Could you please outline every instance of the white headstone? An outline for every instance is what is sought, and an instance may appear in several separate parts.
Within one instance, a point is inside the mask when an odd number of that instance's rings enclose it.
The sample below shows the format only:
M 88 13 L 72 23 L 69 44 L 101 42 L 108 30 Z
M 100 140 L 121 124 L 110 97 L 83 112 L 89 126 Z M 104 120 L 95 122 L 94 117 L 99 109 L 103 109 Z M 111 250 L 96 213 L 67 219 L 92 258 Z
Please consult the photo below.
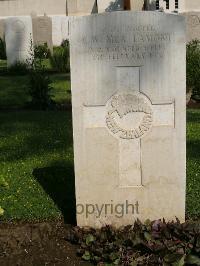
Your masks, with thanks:
M 5 27 L 4 25 L 5 21 L 6 20 L 1 17 L 0 18 L 0 38 L 4 39 L 2 38 L 4 38 L 4 34 L 5 28 L 4 30 Z
M 30 16 L 24 16 L 20 17 L 10 17 L 5 20 L 5 38 L 6 44 L 7 62 L 9 67 L 11 65 L 18 61 L 21 62 L 26 62 L 26 60 L 31 58 L 31 42 L 33 42 L 32 35 L 32 20 Z
M 53 45 L 56 46 L 60 46 L 63 40 L 62 31 L 62 21 L 64 17 L 65 16 L 54 15 L 56 16 L 51 15 L 53 16 L 50 16 L 52 20 L 52 37 Z
M 186 22 L 187 36 L 187 42 L 189 42 L 196 39 L 200 40 L 200 12 L 188 12 L 183 14 L 186 18 Z
M 138 218 L 142 221 L 149 219 L 153 220 L 163 218 L 171 220 L 177 217 L 183 222 L 185 215 L 185 170 L 186 155 L 185 146 L 186 142 L 185 131 L 186 124 L 185 117 L 185 93 L 186 89 L 185 70 L 185 26 L 183 16 L 171 15 L 158 12 L 114 12 L 73 19 L 70 23 L 71 74 L 72 90 L 74 142 L 77 212 L 77 223 L 81 226 L 93 226 L 97 227 L 107 224 L 112 224 L 116 226 L 131 224 Z
M 56 46 L 60 46 L 63 40 L 69 39 L 69 17 L 67 16 L 50 16 L 52 20 L 52 35 L 53 45 Z
M 51 18 L 45 15 L 46 16 L 32 16 L 33 34 L 34 45 L 42 45 L 46 43 L 51 51 L 53 50 L 52 33 L 52 22 Z
M 68 40 L 69 38 L 69 17 L 65 16 L 67 17 L 63 17 L 62 20 L 61 26 L 62 38 L 64 40 Z
M 109 12 L 115 11 L 119 11 L 124 9 L 124 0 L 97 0 L 98 12 L 98 13 Z

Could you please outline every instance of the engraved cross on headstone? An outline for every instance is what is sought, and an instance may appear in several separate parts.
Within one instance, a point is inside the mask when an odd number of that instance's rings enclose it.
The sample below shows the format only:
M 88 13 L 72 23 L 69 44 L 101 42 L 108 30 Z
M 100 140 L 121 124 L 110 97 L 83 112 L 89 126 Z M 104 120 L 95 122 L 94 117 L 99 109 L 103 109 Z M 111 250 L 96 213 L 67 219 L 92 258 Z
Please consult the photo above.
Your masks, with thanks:
M 138 187 L 143 185 L 142 180 L 142 162 L 141 139 L 150 133 L 152 127 L 165 126 L 170 126 L 174 127 L 174 103 L 158 104 L 152 104 L 149 98 L 140 91 L 140 67 L 116 67 L 116 71 L 117 85 L 116 92 L 108 101 L 106 105 L 102 106 L 84 106 L 84 121 L 86 128 L 99 128 L 106 127 L 112 136 L 118 138 L 119 150 L 119 187 Z

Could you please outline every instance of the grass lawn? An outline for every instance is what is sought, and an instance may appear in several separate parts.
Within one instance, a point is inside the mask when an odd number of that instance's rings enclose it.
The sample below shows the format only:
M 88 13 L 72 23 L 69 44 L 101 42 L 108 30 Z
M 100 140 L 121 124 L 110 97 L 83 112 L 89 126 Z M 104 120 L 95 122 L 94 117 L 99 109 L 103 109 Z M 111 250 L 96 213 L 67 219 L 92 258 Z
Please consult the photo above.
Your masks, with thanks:
M 31 220 L 40 220 L 60 218 L 63 214 L 66 222 L 74 222 L 75 216 L 74 177 L 73 166 L 72 123 L 71 112 L 53 112 L 25 111 L 0 113 L 0 176 L 4 177 L 9 184 L 9 188 L 5 188 L 1 190 L 0 205 L 6 210 L 3 219 L 8 220 L 14 219 Z M 193 218 L 200 217 L 200 110 L 188 110 L 187 114 L 188 118 L 187 131 L 187 212 L 188 216 Z
M 26 76 L 6 76 L 0 75 L 0 108 L 2 109 L 19 108 L 23 108 L 30 99 L 29 95 L 28 94 L 28 77 Z M 71 97 L 70 90 L 70 86 L 69 75 L 67 74 L 51 74 L 50 77 L 52 81 L 52 94 L 54 95 L 53 99 L 58 103 L 66 102 L 70 102 Z
M 186 205 L 187 213 L 190 217 L 194 218 L 196 217 L 200 217 L 200 110 L 196 109 L 197 110 L 188 110 L 187 115 L 187 198 Z
M 71 112 L 64 112 L 22 111 L 14 112 L 0 113 L 0 177 L 4 177 L 10 187 L 1 189 L 0 206 L 5 209 L 5 215 L 2 219 L 42 220 L 59 218 L 62 213 L 69 215 L 64 219 L 68 222 L 74 222 L 74 215 L 75 207 L 73 161 L 72 132 L 72 125 Z

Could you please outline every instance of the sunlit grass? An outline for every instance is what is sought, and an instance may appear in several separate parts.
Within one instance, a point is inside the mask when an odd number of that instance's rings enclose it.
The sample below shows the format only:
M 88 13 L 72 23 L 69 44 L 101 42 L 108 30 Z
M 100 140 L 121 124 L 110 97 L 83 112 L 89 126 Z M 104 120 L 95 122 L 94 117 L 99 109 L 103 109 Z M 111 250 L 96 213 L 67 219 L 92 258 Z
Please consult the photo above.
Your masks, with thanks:
M 200 110 L 188 110 L 187 115 L 187 200 L 186 202 L 187 212 L 190 217 L 200 217 Z

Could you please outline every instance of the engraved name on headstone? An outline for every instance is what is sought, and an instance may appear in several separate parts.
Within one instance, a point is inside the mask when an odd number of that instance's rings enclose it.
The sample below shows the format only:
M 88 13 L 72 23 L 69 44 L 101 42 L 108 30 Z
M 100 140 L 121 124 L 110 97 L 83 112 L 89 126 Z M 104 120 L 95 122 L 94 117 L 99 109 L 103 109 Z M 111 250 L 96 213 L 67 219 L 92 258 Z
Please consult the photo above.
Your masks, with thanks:
M 184 20 L 182 16 L 150 12 L 145 13 L 137 12 L 114 12 L 89 17 L 79 18 L 70 21 L 71 76 L 72 88 L 74 147 L 76 184 L 77 220 L 79 226 L 93 226 L 98 227 L 106 224 L 121 225 L 132 224 L 135 219 L 139 218 L 140 220 L 165 218 L 167 220 L 171 220 L 177 217 L 183 222 L 185 213 L 185 33 Z M 137 205 L 137 211 L 132 209 Z

